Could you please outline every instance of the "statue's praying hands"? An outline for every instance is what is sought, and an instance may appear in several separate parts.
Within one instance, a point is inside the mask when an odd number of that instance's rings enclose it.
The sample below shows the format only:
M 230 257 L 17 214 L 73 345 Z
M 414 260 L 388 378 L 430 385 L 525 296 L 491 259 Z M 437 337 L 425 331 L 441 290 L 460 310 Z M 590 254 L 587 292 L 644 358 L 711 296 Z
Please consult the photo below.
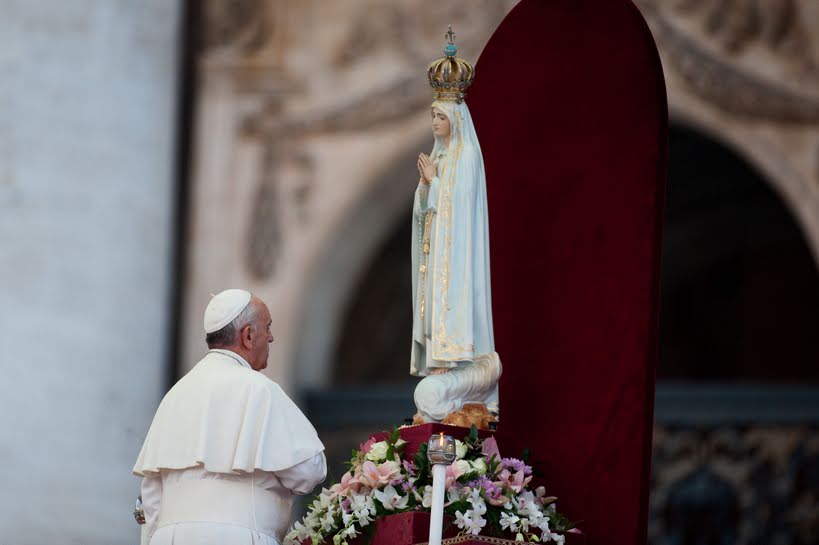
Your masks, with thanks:
M 437 175 L 437 163 L 432 162 L 427 154 L 421 153 L 419 156 L 417 163 L 419 173 L 421 177 L 420 181 L 426 184 L 430 184 L 431 180 Z

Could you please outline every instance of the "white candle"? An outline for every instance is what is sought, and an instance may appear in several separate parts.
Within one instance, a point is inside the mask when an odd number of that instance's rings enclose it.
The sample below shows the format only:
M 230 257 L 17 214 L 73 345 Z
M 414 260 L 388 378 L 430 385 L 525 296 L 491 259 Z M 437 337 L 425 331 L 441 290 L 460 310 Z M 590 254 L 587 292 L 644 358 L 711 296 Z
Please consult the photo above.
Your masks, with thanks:
M 428 454 L 432 467 L 433 483 L 429 538 L 428 545 L 440 545 L 442 537 L 443 512 L 445 493 L 446 467 L 455 460 L 455 440 L 442 432 L 437 437 L 431 436 L 428 445 Z
M 442 537 L 443 513 L 445 491 L 446 469 L 446 465 L 442 464 L 436 464 L 432 466 L 433 484 L 430 526 L 429 539 L 428 541 L 429 545 L 440 545 Z

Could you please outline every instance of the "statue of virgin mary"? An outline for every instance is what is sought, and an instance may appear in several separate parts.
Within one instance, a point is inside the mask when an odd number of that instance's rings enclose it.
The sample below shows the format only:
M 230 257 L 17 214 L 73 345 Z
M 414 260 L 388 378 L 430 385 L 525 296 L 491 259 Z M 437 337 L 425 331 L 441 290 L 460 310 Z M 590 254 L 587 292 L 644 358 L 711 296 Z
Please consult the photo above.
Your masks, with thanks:
M 411 374 L 425 377 L 415 390 L 416 422 L 441 422 L 485 428 L 498 417 L 498 382 L 502 367 L 494 346 L 491 301 L 487 198 L 484 166 L 480 146 L 464 96 L 474 77 L 474 68 L 470 63 L 458 57 L 451 26 L 444 57 L 432 63 L 427 70 L 435 98 L 430 109 L 435 140 L 431 155 L 420 154 L 418 161 L 420 178 L 414 201 L 412 247 L 413 317 Z

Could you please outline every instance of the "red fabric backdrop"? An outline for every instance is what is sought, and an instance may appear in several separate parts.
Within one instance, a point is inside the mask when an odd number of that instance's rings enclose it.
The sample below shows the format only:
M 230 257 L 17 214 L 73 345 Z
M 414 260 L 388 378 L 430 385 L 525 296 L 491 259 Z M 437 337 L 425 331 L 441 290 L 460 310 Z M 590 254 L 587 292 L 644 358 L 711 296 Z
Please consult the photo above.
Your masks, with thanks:
M 591 545 L 632 545 L 645 543 L 656 354 L 661 224 L 667 149 L 667 109 L 662 69 L 650 31 L 635 6 L 627 0 L 523 0 L 502 23 L 477 61 L 475 82 L 467 98 L 481 142 L 487 174 L 496 345 L 505 369 L 501 382 L 501 430 L 542 459 L 549 491 L 560 497 L 559 507 L 574 519 L 580 519 Z

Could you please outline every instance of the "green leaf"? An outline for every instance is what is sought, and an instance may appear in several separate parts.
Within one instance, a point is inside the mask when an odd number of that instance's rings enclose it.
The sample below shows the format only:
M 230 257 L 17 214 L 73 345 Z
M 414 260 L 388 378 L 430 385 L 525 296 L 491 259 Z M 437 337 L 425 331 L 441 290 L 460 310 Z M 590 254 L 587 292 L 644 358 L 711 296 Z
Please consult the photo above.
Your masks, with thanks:
M 489 530 L 489 535 L 501 538 L 503 531 L 500 525 L 501 508 L 487 504 L 487 511 L 485 516 Z
M 430 464 L 427 453 L 428 445 L 424 443 L 420 445 L 420 446 L 414 457 L 414 461 L 416 468 L 417 479 L 416 482 L 416 488 L 421 488 L 427 485 L 431 485 L 431 471 Z
M 493 454 L 487 462 L 488 470 L 488 474 L 493 475 L 497 472 L 497 470 L 501 463 L 501 460 L 497 458 L 497 454 Z
M 471 504 L 466 500 L 458 500 L 445 507 L 444 512 L 447 514 L 454 516 L 457 511 L 464 513 L 471 508 Z
M 576 527 L 581 521 L 571 521 L 564 515 L 558 512 L 550 513 L 550 524 L 552 528 L 556 531 L 560 533 L 564 533 Z

